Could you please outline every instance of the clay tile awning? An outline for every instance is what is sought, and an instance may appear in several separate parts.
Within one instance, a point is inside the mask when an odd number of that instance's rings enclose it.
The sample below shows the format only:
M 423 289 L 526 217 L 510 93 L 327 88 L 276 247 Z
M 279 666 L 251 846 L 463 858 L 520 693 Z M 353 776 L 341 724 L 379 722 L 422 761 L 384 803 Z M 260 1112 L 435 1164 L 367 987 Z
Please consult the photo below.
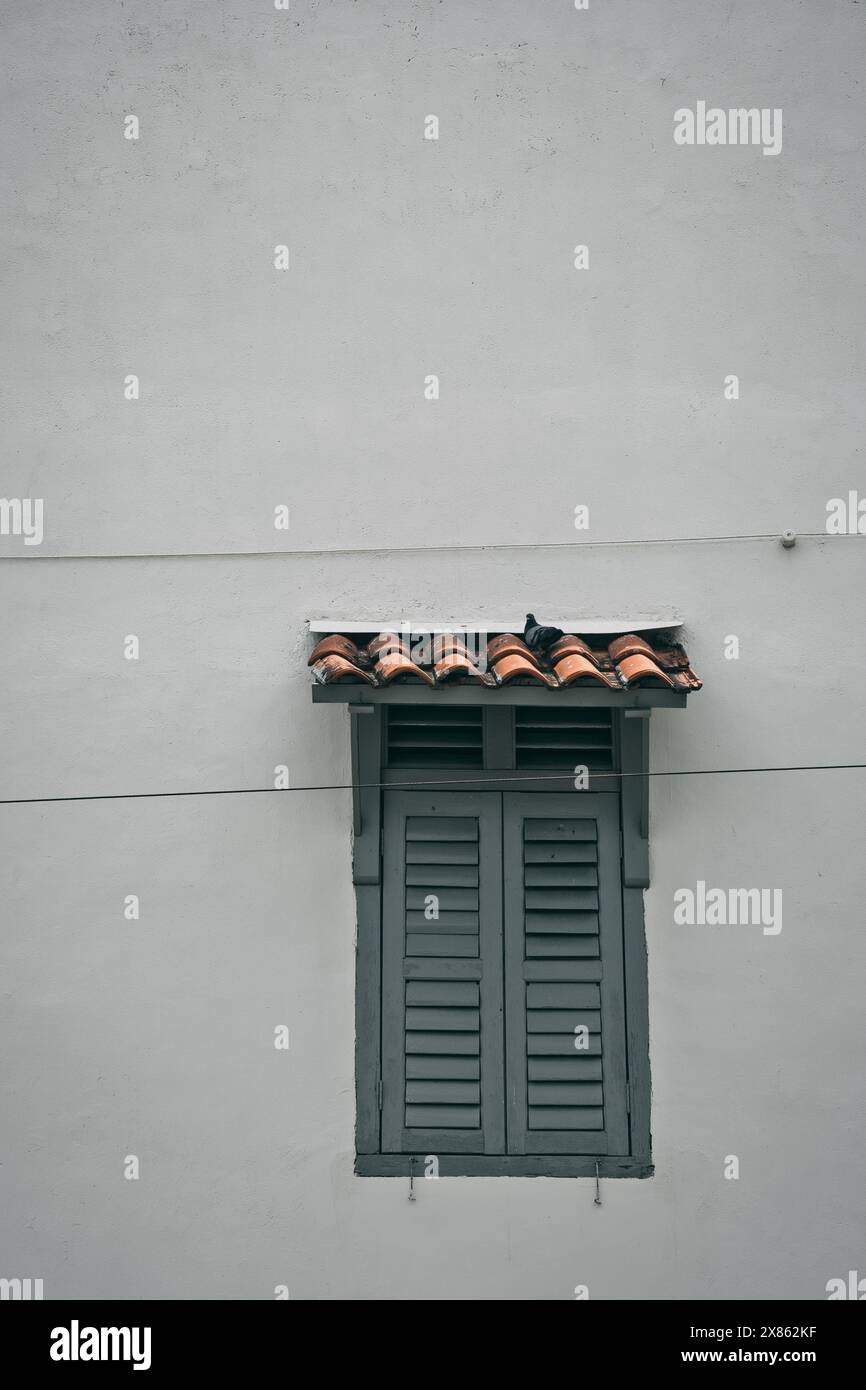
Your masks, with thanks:
M 348 623 L 322 635 L 323 623 L 316 623 L 315 641 L 308 658 L 314 685 L 313 700 L 375 702 L 468 701 L 599 703 L 610 705 L 685 705 L 687 695 L 702 687 L 681 644 L 660 623 L 639 630 L 599 633 L 598 622 L 529 647 L 518 630 L 430 627 L 360 631 L 361 623 Z

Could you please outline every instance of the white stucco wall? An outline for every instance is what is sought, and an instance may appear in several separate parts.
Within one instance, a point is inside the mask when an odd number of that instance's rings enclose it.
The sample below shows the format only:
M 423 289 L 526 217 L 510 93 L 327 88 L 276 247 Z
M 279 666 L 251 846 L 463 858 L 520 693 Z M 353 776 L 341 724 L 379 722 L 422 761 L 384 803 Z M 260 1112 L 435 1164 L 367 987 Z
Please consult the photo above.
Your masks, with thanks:
M 294 786 L 348 781 L 347 716 L 310 705 L 304 620 L 325 610 L 445 615 L 678 608 L 703 689 L 685 710 L 652 714 L 652 770 L 865 762 L 861 539 L 748 540 L 576 550 L 573 541 L 824 531 L 826 501 L 862 484 L 862 126 L 863 6 L 841 4 L 569 3 L 293 2 L 287 15 L 262 3 L 83 3 L 69 8 L 2 5 L 12 79 L 0 128 L 5 176 L 2 496 L 44 498 L 44 544 L 0 537 L 2 799 L 266 787 L 285 762 Z M 2 805 L 2 1277 L 42 1277 L 49 1297 L 269 1298 L 280 1283 L 296 1298 L 568 1298 L 581 1282 L 594 1298 L 823 1298 L 827 1279 L 864 1266 L 863 1089 L 862 771 L 654 779 L 651 796 L 652 887 L 647 894 L 655 1178 L 606 1184 L 600 1211 L 585 1180 L 454 1179 L 423 1183 L 412 1206 L 403 1181 L 353 1177 L 353 918 L 348 791 Z M 784 108 L 784 150 L 676 148 L 672 112 L 696 102 Z M 712 885 L 783 889 L 784 930 L 675 927 L 672 893 L 702 878 Z M 273 270 L 273 247 L 290 244 L 292 270 Z M 574 532 L 575 504 L 591 506 L 590 532 Z M 123 377 L 140 375 L 141 400 L 123 400 Z M 278 503 L 291 505 L 289 534 L 271 524 Z M 441 400 L 423 400 L 426 374 L 441 376 Z M 577 242 L 590 245 L 590 271 L 571 266 Z M 128 112 L 142 121 L 138 143 L 121 137 Z M 141 1179 L 123 1180 L 125 1155 L 139 1155 Z M 288 1054 L 271 1045 L 278 1023 L 292 1032 Z M 722 1178 L 727 1154 L 740 1156 L 740 1181 Z M 438 143 L 421 138 L 428 113 L 441 121 Z M 740 401 L 722 397 L 728 372 L 741 379 Z M 142 899 L 138 923 L 122 916 L 129 893 Z M 726 635 L 740 637 L 740 660 L 723 659 Z M 142 642 L 139 662 L 122 657 L 129 633 Z

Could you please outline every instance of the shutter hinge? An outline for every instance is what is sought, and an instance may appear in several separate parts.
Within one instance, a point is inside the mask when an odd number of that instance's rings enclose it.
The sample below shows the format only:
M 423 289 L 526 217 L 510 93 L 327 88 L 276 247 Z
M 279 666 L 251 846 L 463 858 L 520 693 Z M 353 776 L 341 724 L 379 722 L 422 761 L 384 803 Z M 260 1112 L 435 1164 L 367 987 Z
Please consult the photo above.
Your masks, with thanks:
M 385 843 L 384 827 L 380 825 L 379 848 L 380 861 L 384 860 L 384 841 Z
M 621 863 L 624 861 L 624 839 L 622 830 L 620 828 L 619 835 L 619 855 Z
M 377 1102 L 379 1111 L 382 1111 L 383 1107 L 383 1082 L 381 1076 L 377 1082 Z
M 631 1114 L 631 1084 L 630 1079 L 627 1079 L 625 1085 L 626 1110 L 627 1114 Z

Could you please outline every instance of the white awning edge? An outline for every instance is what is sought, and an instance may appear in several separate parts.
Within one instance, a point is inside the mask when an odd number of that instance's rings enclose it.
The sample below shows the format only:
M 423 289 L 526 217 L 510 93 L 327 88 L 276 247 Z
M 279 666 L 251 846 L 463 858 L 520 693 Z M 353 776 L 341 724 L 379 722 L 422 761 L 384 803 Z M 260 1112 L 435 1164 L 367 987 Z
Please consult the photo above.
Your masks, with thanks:
M 499 617 L 474 617 L 470 620 L 450 621 L 419 614 L 405 615 L 390 614 L 383 617 L 357 618 L 319 617 L 308 620 L 311 635 L 374 633 L 395 631 L 415 634 L 456 633 L 523 633 L 526 614 L 514 614 L 510 620 Z M 596 617 L 575 617 L 565 618 L 551 614 L 548 610 L 540 609 L 534 613 L 540 624 L 559 628 L 568 633 L 583 634 L 612 634 L 658 630 L 682 626 L 684 618 L 674 610 L 655 610 L 648 612 Z

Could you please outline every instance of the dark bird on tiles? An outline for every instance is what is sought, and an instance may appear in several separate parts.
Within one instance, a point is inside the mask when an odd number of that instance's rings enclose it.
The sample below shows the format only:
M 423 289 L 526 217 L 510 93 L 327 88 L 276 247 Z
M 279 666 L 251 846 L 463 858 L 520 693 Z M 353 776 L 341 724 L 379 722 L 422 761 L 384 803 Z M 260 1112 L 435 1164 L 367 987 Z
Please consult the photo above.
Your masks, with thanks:
M 533 613 L 527 613 L 523 639 L 532 650 L 542 652 L 564 635 L 562 631 L 556 627 L 539 625 Z

